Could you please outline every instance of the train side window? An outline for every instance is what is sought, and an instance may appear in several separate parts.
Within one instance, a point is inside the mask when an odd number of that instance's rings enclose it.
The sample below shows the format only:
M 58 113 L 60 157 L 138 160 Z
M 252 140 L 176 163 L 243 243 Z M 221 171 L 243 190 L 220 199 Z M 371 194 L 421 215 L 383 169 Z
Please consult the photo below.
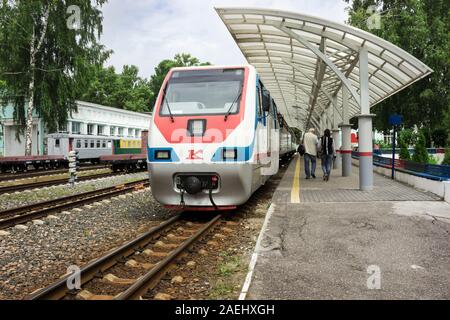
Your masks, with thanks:
M 81 148 L 81 140 L 76 140 L 76 148 Z
M 89 143 L 88 140 L 84 140 L 84 148 L 88 148 L 89 147 Z
M 261 81 L 259 81 L 258 92 L 259 97 L 258 110 L 258 116 L 261 117 L 262 115 L 262 111 L 263 97 L 263 93 L 264 87 Z
M 111 149 L 112 145 L 112 142 L 110 141 L 109 140 L 107 146 L 108 144 L 108 149 Z
M 106 140 L 103 140 L 102 143 L 102 148 L 106 148 Z
M 96 147 L 98 148 L 102 147 L 101 146 L 100 140 L 97 140 Z
M 95 148 L 95 141 L 94 140 L 90 140 L 90 148 Z

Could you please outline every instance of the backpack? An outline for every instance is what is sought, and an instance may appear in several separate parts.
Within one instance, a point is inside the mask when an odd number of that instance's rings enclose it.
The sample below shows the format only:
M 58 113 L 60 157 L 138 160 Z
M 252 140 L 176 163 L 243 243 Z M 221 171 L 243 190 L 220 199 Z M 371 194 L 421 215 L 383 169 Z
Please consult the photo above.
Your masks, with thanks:
M 300 144 L 298 148 L 298 151 L 301 156 L 305 156 L 304 155 L 306 151 L 305 148 L 303 144 Z

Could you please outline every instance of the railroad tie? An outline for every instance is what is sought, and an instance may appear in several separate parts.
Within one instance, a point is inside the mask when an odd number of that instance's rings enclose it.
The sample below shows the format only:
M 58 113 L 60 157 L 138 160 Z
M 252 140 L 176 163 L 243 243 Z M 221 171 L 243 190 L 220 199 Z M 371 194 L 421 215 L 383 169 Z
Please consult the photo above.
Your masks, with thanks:
M 115 297 L 112 296 L 106 295 L 96 295 L 92 293 L 87 290 L 83 290 L 77 294 L 76 297 L 77 300 L 111 300 Z
M 119 285 L 132 285 L 134 282 L 135 284 L 136 279 L 126 279 L 120 278 L 112 274 L 106 274 L 108 275 L 104 276 L 102 280 L 109 283 Z
M 142 263 L 135 261 L 137 260 L 130 259 L 132 260 L 128 260 L 125 264 L 126 266 L 134 268 L 139 268 L 148 270 L 152 269 L 155 265 L 151 263 Z

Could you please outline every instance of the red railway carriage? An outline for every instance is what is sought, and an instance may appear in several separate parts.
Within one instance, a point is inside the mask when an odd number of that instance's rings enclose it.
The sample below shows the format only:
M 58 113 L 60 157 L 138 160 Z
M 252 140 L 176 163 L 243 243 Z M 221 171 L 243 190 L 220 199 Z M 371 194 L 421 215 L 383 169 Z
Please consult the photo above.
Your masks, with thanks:
M 30 166 L 34 169 L 55 169 L 67 166 L 67 160 L 62 156 L 50 156 L 18 156 L 4 157 L 0 157 L 0 172 L 18 172 L 16 171 L 26 172 Z

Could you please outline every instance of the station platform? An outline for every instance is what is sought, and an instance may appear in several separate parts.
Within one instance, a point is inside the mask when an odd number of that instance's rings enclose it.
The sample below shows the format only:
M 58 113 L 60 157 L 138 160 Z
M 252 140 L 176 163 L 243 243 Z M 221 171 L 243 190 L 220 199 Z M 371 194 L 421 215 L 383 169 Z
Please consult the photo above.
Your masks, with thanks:
M 272 204 L 255 251 L 256 263 L 250 274 L 251 284 L 242 296 L 246 299 L 443 299 L 450 299 L 450 274 L 448 268 L 450 264 L 450 205 L 432 194 L 426 193 L 374 173 L 374 190 L 370 192 L 358 191 L 358 167 L 353 167 L 352 177 L 341 177 L 341 170 L 334 170 L 328 182 L 324 182 L 319 160 L 317 164 L 316 179 L 305 180 L 303 158 L 296 158 L 292 161 L 274 195 Z

